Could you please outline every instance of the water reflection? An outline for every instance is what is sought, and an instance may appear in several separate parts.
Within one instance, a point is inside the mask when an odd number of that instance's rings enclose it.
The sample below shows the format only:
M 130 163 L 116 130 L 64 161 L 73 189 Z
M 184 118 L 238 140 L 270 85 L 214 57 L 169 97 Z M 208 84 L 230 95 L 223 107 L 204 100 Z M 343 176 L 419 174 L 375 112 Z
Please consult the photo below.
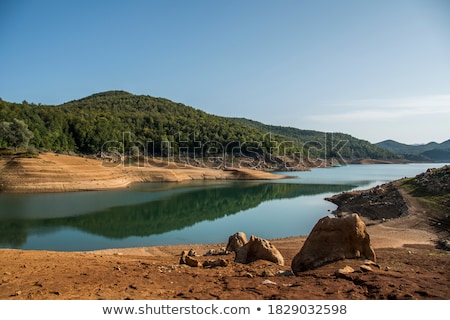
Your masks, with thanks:
M 303 184 L 290 183 L 235 182 L 226 183 L 178 188 L 176 193 L 172 188 L 175 184 L 161 185 L 142 185 L 134 189 L 114 193 L 118 196 L 134 199 L 135 203 L 124 205 L 107 207 L 94 212 L 85 208 L 88 213 L 69 216 L 57 216 L 53 218 L 31 218 L 26 212 L 13 218 L 9 214 L 0 218 L 0 245 L 19 249 L 27 240 L 30 235 L 44 234 L 54 232 L 66 228 L 76 229 L 91 234 L 97 235 L 111 239 L 122 239 L 133 236 L 144 237 L 182 229 L 203 221 L 211 221 L 241 212 L 258 206 L 264 202 L 277 199 L 287 199 L 331 192 L 335 193 L 350 189 L 352 186 L 337 185 Z M 71 194 L 79 203 L 83 204 L 83 194 L 88 204 L 92 201 L 92 193 Z M 57 202 L 56 210 L 61 210 L 59 203 L 56 199 L 57 195 L 53 195 L 53 202 Z M 155 187 L 162 188 L 170 188 L 159 192 L 157 199 Z M 67 200 L 70 194 L 59 195 Z M 108 192 L 98 194 L 101 200 L 101 195 L 108 195 Z M 142 202 L 146 197 L 151 200 Z
M 314 169 L 308 172 L 292 172 L 297 178 L 264 182 L 260 181 L 196 181 L 181 183 L 167 183 L 139 184 L 130 189 L 114 191 L 49 194 L 0 194 L 0 247 L 73 251 L 109 248 L 194 243 L 216 243 L 227 239 L 230 234 L 240 231 L 268 238 L 306 235 L 317 221 L 335 207 L 323 198 L 344 191 L 367 188 L 403 177 L 416 175 L 431 167 L 441 167 L 441 164 L 410 164 L 406 165 L 353 165 L 324 169 Z

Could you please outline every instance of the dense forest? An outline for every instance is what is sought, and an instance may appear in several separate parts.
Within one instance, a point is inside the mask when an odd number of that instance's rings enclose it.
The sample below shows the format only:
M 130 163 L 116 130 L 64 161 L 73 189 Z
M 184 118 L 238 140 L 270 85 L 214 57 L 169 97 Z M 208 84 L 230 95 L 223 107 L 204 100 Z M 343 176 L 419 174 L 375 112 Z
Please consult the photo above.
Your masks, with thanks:
M 147 155 L 190 156 L 212 157 L 224 154 L 239 155 L 249 157 L 264 157 L 276 155 L 327 158 L 334 157 L 355 158 L 391 159 L 399 156 L 367 142 L 342 133 L 328 133 L 265 125 L 251 120 L 222 117 L 208 114 L 192 107 L 165 99 L 142 95 L 135 95 L 122 91 L 108 91 L 55 106 L 30 103 L 11 103 L 0 99 L 0 148 L 30 148 L 36 150 L 47 150 L 57 152 L 70 152 L 86 154 L 97 154 L 101 152 L 143 153 Z

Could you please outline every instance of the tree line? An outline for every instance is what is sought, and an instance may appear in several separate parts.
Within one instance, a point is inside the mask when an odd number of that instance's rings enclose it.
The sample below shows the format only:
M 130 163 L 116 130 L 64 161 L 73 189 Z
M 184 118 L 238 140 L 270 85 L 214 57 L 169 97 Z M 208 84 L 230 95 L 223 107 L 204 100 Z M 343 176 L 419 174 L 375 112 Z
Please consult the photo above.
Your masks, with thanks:
M 365 141 L 341 134 L 327 140 L 330 135 L 323 132 L 307 131 L 292 128 L 269 126 L 243 119 L 228 118 L 212 115 L 189 106 L 166 99 L 142 95 L 135 95 L 122 91 L 108 91 L 58 105 L 44 105 L 25 102 L 15 103 L 0 100 L 0 148 L 16 148 L 30 145 L 37 149 L 88 154 L 93 154 L 107 150 L 132 150 L 154 154 L 191 154 L 196 155 L 223 154 L 259 155 L 274 154 L 325 157 L 333 156 L 336 151 L 349 158 L 391 158 L 396 156 Z M 338 140 L 346 140 L 339 147 L 335 146 Z

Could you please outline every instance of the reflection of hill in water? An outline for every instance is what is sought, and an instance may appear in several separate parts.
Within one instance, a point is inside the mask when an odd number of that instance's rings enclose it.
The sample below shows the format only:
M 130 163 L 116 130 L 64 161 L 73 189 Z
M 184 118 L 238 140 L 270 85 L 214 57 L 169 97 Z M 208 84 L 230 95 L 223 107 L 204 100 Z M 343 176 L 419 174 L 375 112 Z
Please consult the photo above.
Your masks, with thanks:
M 79 216 L 50 219 L 28 220 L 0 220 L 0 243 L 18 247 L 26 241 L 27 235 L 30 231 L 35 234 L 45 230 L 54 230 L 70 227 L 106 237 L 119 239 L 131 236 L 148 236 L 184 228 L 206 220 L 213 220 L 255 207 L 268 200 L 293 198 L 306 195 L 314 195 L 329 192 L 340 192 L 350 190 L 351 186 L 337 185 L 310 185 L 279 183 L 240 183 L 227 186 L 214 187 L 194 190 L 179 194 L 174 194 L 163 199 L 140 204 L 114 207 L 94 213 Z

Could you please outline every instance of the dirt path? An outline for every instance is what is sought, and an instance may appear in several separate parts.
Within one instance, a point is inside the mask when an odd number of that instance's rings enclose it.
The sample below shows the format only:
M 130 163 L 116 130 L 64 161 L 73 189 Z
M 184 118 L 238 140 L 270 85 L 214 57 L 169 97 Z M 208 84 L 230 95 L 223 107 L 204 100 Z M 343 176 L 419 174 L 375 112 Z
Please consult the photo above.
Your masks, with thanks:
M 402 188 L 397 188 L 403 198 L 406 202 L 408 209 L 408 214 L 400 219 L 392 219 L 386 222 L 376 224 L 369 226 L 372 241 L 375 246 L 382 247 L 401 247 L 410 244 L 431 245 L 435 245 L 438 237 L 430 225 L 427 216 L 427 210 L 420 201 L 410 195 Z

